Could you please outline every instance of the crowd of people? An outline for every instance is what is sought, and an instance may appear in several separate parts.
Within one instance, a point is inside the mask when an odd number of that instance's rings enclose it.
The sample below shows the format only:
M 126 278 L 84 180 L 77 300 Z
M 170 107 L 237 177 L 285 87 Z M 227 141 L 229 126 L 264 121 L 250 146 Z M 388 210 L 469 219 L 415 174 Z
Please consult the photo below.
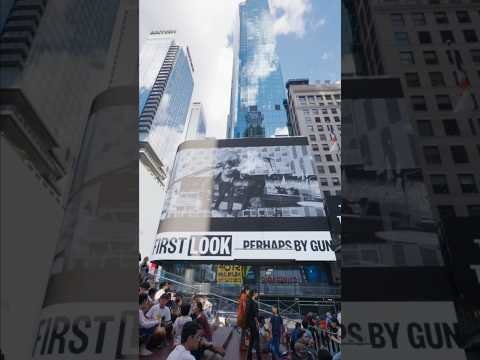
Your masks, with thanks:
M 172 349 L 166 360 L 180 360 L 223 359 L 225 352 L 223 348 L 212 343 L 212 330 L 209 319 L 204 307 L 209 305 L 208 300 L 195 294 L 187 302 L 181 294 L 174 290 L 171 283 L 164 282 L 157 288 L 151 284 L 146 276 L 140 278 L 144 280 L 139 287 L 139 332 L 140 356 L 147 356 L 152 355 L 154 351 L 160 350 L 164 348 Z
M 323 318 L 316 318 L 312 312 L 306 313 L 302 321 L 296 323 L 293 331 L 288 331 L 284 319 L 280 316 L 278 307 L 274 304 L 271 308 L 271 314 L 267 322 L 267 318 L 259 314 L 258 303 L 258 294 L 256 290 L 243 288 L 238 301 L 237 318 L 237 325 L 241 332 L 241 350 L 247 351 L 247 360 L 252 360 L 255 348 L 256 360 L 262 360 L 262 354 L 270 354 L 272 359 L 312 360 L 317 359 L 325 360 L 329 359 L 340 360 L 341 356 L 340 346 L 341 342 L 341 311 L 335 316 L 328 311 Z

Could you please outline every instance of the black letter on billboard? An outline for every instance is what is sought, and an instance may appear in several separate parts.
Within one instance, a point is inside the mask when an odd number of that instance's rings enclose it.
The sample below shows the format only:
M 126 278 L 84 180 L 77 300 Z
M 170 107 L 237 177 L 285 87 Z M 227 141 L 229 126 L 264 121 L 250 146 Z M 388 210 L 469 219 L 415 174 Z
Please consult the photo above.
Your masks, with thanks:
M 63 354 L 65 350 L 65 339 L 64 337 L 70 327 L 70 320 L 66 317 L 60 316 L 55 319 L 49 345 L 48 353 L 52 355 L 53 348 L 57 339 L 59 342 L 58 353 Z M 59 332 L 59 324 L 62 323 L 63 327 Z
M 79 328 L 80 322 L 85 322 L 85 328 L 91 328 L 91 323 L 90 318 L 86 316 L 80 316 L 74 320 L 72 327 L 72 333 L 77 336 L 80 340 L 80 346 L 75 346 L 74 340 L 70 340 L 68 346 L 71 353 L 76 354 L 82 353 L 87 348 L 88 344 L 88 336 Z
M 114 321 L 114 317 L 110 316 L 99 316 L 92 319 L 95 321 L 99 321 L 100 325 L 98 335 L 95 352 L 97 353 L 101 353 L 103 348 L 104 339 L 106 330 L 106 326 L 107 322 L 112 321 Z

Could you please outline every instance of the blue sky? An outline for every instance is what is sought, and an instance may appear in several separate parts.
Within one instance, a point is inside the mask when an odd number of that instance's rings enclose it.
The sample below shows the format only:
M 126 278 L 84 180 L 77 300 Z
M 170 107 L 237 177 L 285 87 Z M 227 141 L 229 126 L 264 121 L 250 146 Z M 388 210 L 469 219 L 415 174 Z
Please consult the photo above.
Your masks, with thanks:
M 281 64 L 285 82 L 291 78 L 308 78 L 312 81 L 317 80 L 329 80 L 333 81 L 340 80 L 341 64 L 341 20 L 340 1 L 334 0 L 313 0 L 311 3 L 311 8 L 305 17 L 305 33 L 302 38 L 296 34 L 278 35 L 277 40 L 277 49 Z

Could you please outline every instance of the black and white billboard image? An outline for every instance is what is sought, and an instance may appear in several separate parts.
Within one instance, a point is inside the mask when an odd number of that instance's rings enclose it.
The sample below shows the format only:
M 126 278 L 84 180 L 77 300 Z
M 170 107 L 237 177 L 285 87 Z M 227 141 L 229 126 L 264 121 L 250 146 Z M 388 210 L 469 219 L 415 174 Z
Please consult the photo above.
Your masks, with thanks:
M 187 141 L 179 146 L 167 191 L 157 236 L 153 248 L 153 258 L 159 260 L 257 260 L 268 259 L 310 261 L 335 261 L 324 205 L 324 201 L 314 170 L 307 139 L 302 137 L 285 138 L 261 138 Z

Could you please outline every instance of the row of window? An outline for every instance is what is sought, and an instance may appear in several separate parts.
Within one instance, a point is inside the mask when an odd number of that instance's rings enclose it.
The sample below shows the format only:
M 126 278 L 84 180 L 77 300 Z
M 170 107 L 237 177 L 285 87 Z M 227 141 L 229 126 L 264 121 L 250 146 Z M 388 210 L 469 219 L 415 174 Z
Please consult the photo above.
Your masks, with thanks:
M 410 37 L 408 32 L 395 32 L 394 35 L 395 44 L 403 46 L 410 45 L 411 43 Z M 478 37 L 474 29 L 465 29 L 461 31 L 463 35 L 464 41 L 467 43 L 474 43 L 478 42 Z M 445 44 L 451 43 L 455 43 L 456 41 L 453 31 L 449 30 L 443 30 L 439 32 L 441 42 Z M 418 39 L 418 43 L 423 44 L 432 44 L 433 42 L 431 32 L 427 31 L 418 31 L 417 34 Z
M 411 22 L 416 26 L 423 26 L 427 25 L 427 19 L 424 13 L 420 12 L 415 12 L 410 14 Z M 463 10 L 459 10 L 455 12 L 455 18 L 457 23 L 462 24 L 466 24 L 472 22 L 469 12 Z M 433 15 L 435 23 L 441 25 L 450 23 L 450 19 L 448 15 L 445 11 L 434 11 Z M 393 26 L 405 26 L 406 24 L 404 14 L 397 13 L 390 14 L 391 21 Z
M 427 164 L 433 165 L 442 164 L 442 159 L 440 151 L 438 146 L 432 145 L 425 145 L 423 149 L 424 156 Z M 452 160 L 456 164 L 466 164 L 470 162 L 468 154 L 466 148 L 462 145 L 454 145 L 450 147 L 450 152 Z
M 322 103 L 324 100 L 327 101 L 335 99 L 336 100 L 340 100 L 341 98 L 340 93 L 336 93 L 334 94 L 317 95 L 297 96 L 298 102 L 302 105 L 307 105 L 307 99 L 309 104 L 315 105 L 318 101 L 318 103 Z
M 462 134 L 460 128 L 456 119 L 442 119 L 441 122 L 443 126 L 445 136 L 461 136 Z M 424 119 L 420 119 L 422 120 L 417 120 L 417 124 L 418 134 L 421 136 L 435 136 L 434 129 L 430 120 Z M 477 128 L 480 129 L 480 117 L 477 121 L 477 127 L 476 127 L 472 118 L 468 119 L 468 123 L 470 134 L 475 135 L 478 133 Z
M 330 108 L 320 108 L 322 109 L 316 108 L 308 109 L 304 109 L 303 112 L 304 115 L 308 115 L 312 114 L 312 115 L 327 114 L 331 113 L 332 114 L 338 114 L 338 108 L 334 107 Z
M 458 182 L 461 190 L 463 194 L 469 194 L 478 193 L 478 188 L 476 180 L 474 174 L 457 174 Z M 434 174 L 430 176 L 430 180 L 432 185 L 432 189 L 435 194 L 449 194 L 450 190 L 448 180 L 446 175 L 442 174 Z
M 423 60 L 426 65 L 437 65 L 440 63 L 439 58 L 437 51 L 432 50 L 428 51 L 423 51 Z M 405 65 L 412 65 L 416 64 L 415 56 L 413 51 L 400 51 L 399 56 L 400 62 Z M 469 52 L 472 63 L 476 65 L 480 65 L 480 49 L 471 49 Z M 463 62 L 459 52 L 455 50 L 455 56 L 457 60 L 453 59 L 452 52 L 447 50 L 446 54 L 451 64 L 454 64 L 454 61 Z
M 319 174 L 327 174 L 325 173 L 336 174 L 337 172 L 336 168 L 334 165 L 330 165 L 326 167 L 322 165 L 318 165 L 317 168 Z M 340 185 L 340 180 L 337 178 L 332 178 L 333 181 L 333 185 Z M 338 179 L 338 182 L 337 180 L 333 180 L 334 179 Z
M 331 123 L 331 118 L 328 116 L 324 116 L 323 118 L 323 122 L 328 123 L 326 124 Z M 306 116 L 305 121 L 308 125 L 312 124 L 312 119 L 311 117 L 307 117 Z M 334 122 L 339 123 L 340 123 L 340 117 L 338 116 L 334 116 L 333 118 Z M 318 123 L 322 123 L 322 118 L 320 117 L 315 117 L 315 122 Z M 336 127 L 339 128 L 339 126 Z
M 445 218 L 451 217 L 455 217 L 456 216 L 456 212 L 454 206 L 450 205 L 441 205 L 437 207 L 440 217 Z M 474 204 L 470 205 L 467 205 L 467 208 L 468 216 L 480 216 L 480 204 Z
M 322 177 L 319 179 L 321 187 L 322 186 L 329 186 L 328 179 Z M 340 186 L 340 179 L 336 177 L 333 177 L 332 180 L 332 184 L 335 186 Z
M 453 106 L 452 101 L 449 95 L 444 94 L 435 95 L 435 98 L 437 109 L 443 111 L 450 111 L 454 109 Z M 425 96 L 419 95 L 410 97 L 413 111 L 428 111 L 427 103 Z M 478 109 L 478 103 L 474 94 L 472 92 L 469 97 L 469 100 L 471 104 L 472 109 Z M 457 102 L 461 101 L 457 98 Z

